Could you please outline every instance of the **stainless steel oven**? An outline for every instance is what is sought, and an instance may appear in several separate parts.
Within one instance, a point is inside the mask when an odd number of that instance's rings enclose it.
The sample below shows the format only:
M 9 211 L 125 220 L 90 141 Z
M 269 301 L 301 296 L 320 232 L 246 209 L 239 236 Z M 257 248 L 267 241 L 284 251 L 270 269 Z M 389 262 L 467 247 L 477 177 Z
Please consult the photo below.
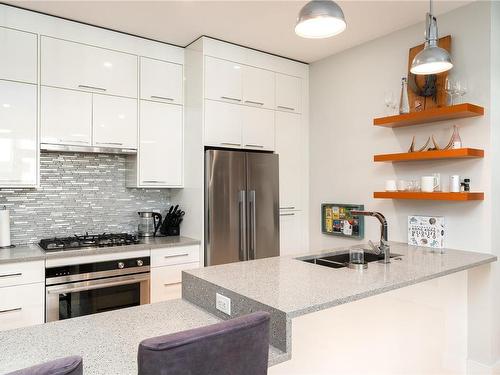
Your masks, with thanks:
M 46 268 L 46 322 L 60 320 L 149 303 L 150 287 L 150 257 L 142 257 L 92 263 Z

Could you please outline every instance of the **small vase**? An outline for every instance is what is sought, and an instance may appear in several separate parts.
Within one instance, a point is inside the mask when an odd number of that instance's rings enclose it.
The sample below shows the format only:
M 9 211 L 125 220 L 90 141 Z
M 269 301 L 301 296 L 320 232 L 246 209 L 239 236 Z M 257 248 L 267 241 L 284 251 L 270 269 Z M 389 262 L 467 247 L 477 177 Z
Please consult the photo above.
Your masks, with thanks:
M 458 128 L 455 124 L 452 136 L 450 143 L 451 143 L 451 148 L 453 149 L 457 149 L 462 148 L 462 142 L 461 138 L 459 134 Z

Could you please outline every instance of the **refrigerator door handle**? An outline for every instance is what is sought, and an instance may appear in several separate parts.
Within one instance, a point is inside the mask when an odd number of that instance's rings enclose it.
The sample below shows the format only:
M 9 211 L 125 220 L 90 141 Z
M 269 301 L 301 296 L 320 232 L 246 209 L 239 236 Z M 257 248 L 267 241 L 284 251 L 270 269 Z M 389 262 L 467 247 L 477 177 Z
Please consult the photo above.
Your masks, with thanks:
M 240 227 L 239 231 L 240 243 L 239 250 L 240 248 L 239 257 L 240 261 L 248 260 L 247 251 L 247 231 L 246 226 L 247 228 L 246 217 L 247 217 L 246 212 L 246 191 L 239 191 L 239 201 Z
M 256 194 L 255 190 L 251 190 L 249 193 L 250 218 L 251 225 L 250 226 L 251 230 L 250 231 L 250 249 L 248 259 L 256 259 L 256 241 L 257 243 L 256 234 Z

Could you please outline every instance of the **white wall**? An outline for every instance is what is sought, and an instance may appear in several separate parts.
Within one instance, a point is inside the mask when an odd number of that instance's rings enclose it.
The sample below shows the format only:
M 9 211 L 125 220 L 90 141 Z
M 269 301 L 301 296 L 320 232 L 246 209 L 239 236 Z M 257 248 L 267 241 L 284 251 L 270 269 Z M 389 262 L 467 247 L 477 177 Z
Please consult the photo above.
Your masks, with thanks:
M 498 211 L 498 202 L 493 200 L 493 186 L 499 188 L 498 176 L 494 179 L 492 140 L 496 133 L 491 131 L 491 125 L 498 116 L 498 110 L 494 109 L 493 100 L 498 100 L 498 85 L 492 96 L 491 75 L 495 69 L 498 76 L 498 59 L 495 67 L 491 53 L 494 36 L 491 32 L 492 3 L 488 2 L 476 2 L 438 17 L 440 36 L 452 34 L 452 53 L 455 65 L 452 73 L 458 78 L 467 78 L 469 91 L 464 100 L 486 107 L 486 116 L 399 129 L 380 128 L 372 125 L 373 118 L 385 115 L 384 92 L 391 89 L 399 96 L 401 76 L 407 73 L 408 49 L 422 42 L 424 27 L 422 23 L 348 50 L 312 64 L 310 70 L 311 119 L 310 124 L 310 198 L 311 204 L 310 225 L 310 246 L 313 251 L 337 246 L 354 244 L 356 241 L 323 235 L 320 229 L 320 204 L 324 202 L 364 204 L 366 209 L 383 212 L 389 221 L 389 240 L 407 241 L 407 216 L 413 214 L 443 215 L 446 219 L 447 233 L 447 247 L 493 253 L 492 239 L 498 244 L 499 236 L 492 225 L 494 206 Z M 416 179 L 431 173 L 440 173 L 446 187 L 449 175 L 457 174 L 471 178 L 473 190 L 485 192 L 485 200 L 477 202 L 447 202 L 383 200 L 373 199 L 372 192 L 383 190 L 386 179 Z M 493 349 L 500 340 L 492 338 L 493 322 L 493 277 L 497 272 L 490 274 L 488 266 L 470 274 L 469 283 L 469 358 L 490 366 L 500 355 Z M 448 143 L 453 124 L 458 124 L 464 146 L 481 148 L 485 150 L 485 158 L 472 160 L 419 162 L 394 164 L 373 162 L 373 154 L 405 152 L 409 146 L 412 136 L 417 135 L 417 144 L 423 144 L 429 135 L 434 134 L 441 145 Z M 377 239 L 380 230 L 377 221 L 367 217 L 365 239 Z M 500 146 L 497 135 L 496 148 Z M 496 166 L 500 158 L 495 156 Z

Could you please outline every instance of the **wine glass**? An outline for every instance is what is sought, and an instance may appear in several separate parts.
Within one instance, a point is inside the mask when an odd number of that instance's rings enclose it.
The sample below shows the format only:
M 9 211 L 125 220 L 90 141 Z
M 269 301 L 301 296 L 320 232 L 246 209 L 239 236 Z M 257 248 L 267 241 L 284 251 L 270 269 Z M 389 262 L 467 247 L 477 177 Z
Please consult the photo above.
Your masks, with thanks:
M 397 106 L 397 101 L 393 91 L 385 91 L 384 96 L 384 101 L 386 108 L 387 113 L 390 115 L 394 114 L 395 110 Z
M 463 97 L 467 92 L 467 81 L 464 79 L 462 79 L 456 82 L 456 92 L 459 98 L 460 98 L 460 102 L 463 103 Z
M 453 105 L 454 105 L 454 96 L 456 93 L 456 83 L 454 79 L 452 77 L 448 76 L 447 75 L 445 82 L 445 91 L 448 95 L 450 98 L 450 104 Z

